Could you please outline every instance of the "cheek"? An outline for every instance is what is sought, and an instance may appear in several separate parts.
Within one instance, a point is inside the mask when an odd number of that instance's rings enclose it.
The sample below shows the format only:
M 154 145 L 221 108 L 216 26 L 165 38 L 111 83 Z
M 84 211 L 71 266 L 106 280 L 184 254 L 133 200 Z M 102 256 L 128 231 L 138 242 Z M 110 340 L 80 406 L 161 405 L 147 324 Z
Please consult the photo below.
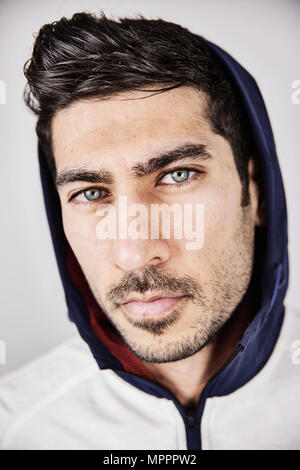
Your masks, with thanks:
M 181 260 L 184 260 L 184 265 L 187 272 L 192 270 L 194 275 L 200 278 L 204 282 L 210 278 L 212 266 L 222 262 L 222 255 L 232 246 L 234 234 L 238 226 L 240 214 L 240 189 L 239 184 L 235 189 L 234 184 L 230 186 L 226 183 L 222 183 L 203 194 L 201 198 L 201 202 L 204 206 L 204 241 L 201 250 L 190 251 L 185 249 L 185 243 L 181 241 L 177 243 L 177 247 L 179 247 Z M 195 231 L 195 224 L 193 220 L 193 226 Z
M 96 233 L 96 224 L 95 215 L 87 215 L 83 216 L 82 214 L 72 213 L 71 211 L 63 210 L 62 214 L 63 218 L 63 224 L 65 235 L 79 263 L 85 271 L 94 272 L 97 267 L 101 269 L 102 262 L 109 251 L 108 243 L 107 241 L 98 239 Z
M 223 247 L 232 236 L 236 229 L 240 213 L 240 207 L 241 189 L 239 184 L 233 184 L 223 183 L 218 185 L 218 188 L 209 194 L 205 204 L 205 242 L 207 246 L 217 249 Z

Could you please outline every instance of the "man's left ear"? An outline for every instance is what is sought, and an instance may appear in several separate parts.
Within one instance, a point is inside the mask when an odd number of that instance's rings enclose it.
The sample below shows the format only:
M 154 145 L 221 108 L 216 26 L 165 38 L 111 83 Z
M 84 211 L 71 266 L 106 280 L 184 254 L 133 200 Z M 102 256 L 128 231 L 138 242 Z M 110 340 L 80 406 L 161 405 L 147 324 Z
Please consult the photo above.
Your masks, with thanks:
M 253 214 L 255 225 L 260 226 L 266 226 L 266 203 L 265 198 L 263 192 L 261 172 L 260 171 L 258 162 L 257 157 L 252 156 L 249 160 L 248 166 L 249 182 L 249 191 L 250 195 L 251 205 L 253 209 Z

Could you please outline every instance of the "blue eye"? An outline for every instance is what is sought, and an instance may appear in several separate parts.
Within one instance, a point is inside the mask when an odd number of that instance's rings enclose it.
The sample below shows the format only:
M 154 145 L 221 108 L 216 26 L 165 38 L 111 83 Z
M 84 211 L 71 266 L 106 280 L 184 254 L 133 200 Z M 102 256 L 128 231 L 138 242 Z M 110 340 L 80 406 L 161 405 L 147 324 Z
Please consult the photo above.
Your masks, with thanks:
M 83 191 L 83 193 L 84 197 L 89 201 L 93 201 L 98 200 L 101 196 L 101 190 L 99 189 L 90 189 Z
M 170 185 L 174 185 L 174 183 L 179 183 L 177 184 L 188 182 L 192 175 L 193 174 L 197 173 L 197 170 L 192 170 L 185 168 L 180 168 L 175 170 L 174 170 L 165 174 L 163 178 L 159 181 L 163 183 L 163 184 Z
M 104 197 L 105 190 L 98 188 L 90 188 L 85 190 L 84 190 L 72 196 L 70 200 L 74 201 L 76 203 L 87 204 L 99 201 Z
M 172 179 L 176 182 L 182 182 L 189 178 L 189 170 L 185 169 L 181 170 L 182 169 L 172 172 L 171 175 Z

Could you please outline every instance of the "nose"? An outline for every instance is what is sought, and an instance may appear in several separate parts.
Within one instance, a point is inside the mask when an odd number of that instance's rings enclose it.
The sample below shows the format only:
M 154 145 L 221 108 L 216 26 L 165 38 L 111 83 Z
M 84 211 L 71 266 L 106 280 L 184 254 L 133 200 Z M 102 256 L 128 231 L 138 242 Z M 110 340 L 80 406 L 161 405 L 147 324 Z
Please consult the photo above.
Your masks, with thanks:
M 167 240 L 163 239 L 132 239 L 120 240 L 113 240 L 112 255 L 114 264 L 119 268 L 125 271 L 143 269 L 147 266 L 154 265 L 158 265 L 167 261 L 170 255 Z

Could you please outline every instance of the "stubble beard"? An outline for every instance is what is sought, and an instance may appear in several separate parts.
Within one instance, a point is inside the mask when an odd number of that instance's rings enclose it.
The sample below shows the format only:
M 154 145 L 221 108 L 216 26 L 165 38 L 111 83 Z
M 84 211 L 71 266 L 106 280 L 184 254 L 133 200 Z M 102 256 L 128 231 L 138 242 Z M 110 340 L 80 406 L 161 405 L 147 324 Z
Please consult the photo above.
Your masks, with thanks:
M 105 299 L 111 308 L 105 309 L 102 299 L 92 278 L 87 279 L 97 302 L 116 329 L 129 349 L 141 360 L 152 363 L 161 363 L 177 361 L 192 356 L 210 343 L 229 320 L 237 308 L 245 294 L 249 285 L 253 266 L 254 246 L 254 225 L 252 219 L 250 206 L 241 207 L 240 218 L 230 244 L 219 254 L 217 263 L 213 264 L 212 269 L 213 275 L 211 281 L 212 291 L 214 295 L 212 299 L 208 298 L 198 281 L 187 275 L 181 276 L 171 275 L 153 266 L 146 267 L 142 273 L 126 273 L 121 281 L 110 287 L 106 292 Z M 173 310 L 171 314 L 161 319 L 154 320 L 150 319 L 136 320 L 127 318 L 128 322 L 139 330 L 151 335 L 151 340 L 137 342 L 118 321 L 121 310 L 115 300 L 128 297 L 129 292 L 142 293 L 148 290 L 179 293 L 189 296 L 188 301 L 182 303 L 182 307 Z M 186 332 L 177 340 L 164 341 L 164 335 L 179 322 L 186 312 L 186 304 L 191 308 L 191 302 L 198 313 Z

